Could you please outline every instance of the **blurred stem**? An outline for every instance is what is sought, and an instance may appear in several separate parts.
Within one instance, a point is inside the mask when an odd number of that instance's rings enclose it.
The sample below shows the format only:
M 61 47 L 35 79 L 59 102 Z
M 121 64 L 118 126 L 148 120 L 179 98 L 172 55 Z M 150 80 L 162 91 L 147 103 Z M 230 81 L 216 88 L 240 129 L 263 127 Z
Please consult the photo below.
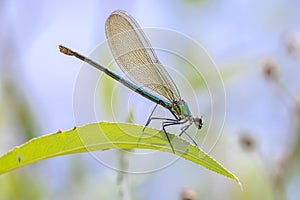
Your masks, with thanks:
M 274 187 L 276 199 L 280 200 L 284 200 L 287 199 L 286 194 L 286 187 L 288 175 L 292 173 L 291 172 L 296 163 L 296 161 L 299 155 L 300 151 L 300 106 L 297 100 L 294 95 L 293 96 L 286 86 L 279 81 L 276 81 L 278 88 L 287 96 L 291 99 L 294 105 L 295 110 L 293 110 L 292 115 L 292 119 L 296 118 L 297 125 L 297 129 L 295 135 L 291 134 L 290 138 L 291 137 L 290 141 L 294 141 L 294 144 L 287 146 L 287 148 L 286 153 L 285 151 L 283 155 L 281 155 L 280 160 L 278 164 L 278 172 L 275 174 L 274 179 Z
M 274 184 L 276 184 L 275 187 L 275 196 L 276 200 L 286 200 L 285 184 L 284 181 L 280 181 L 280 183 L 278 182 Z
M 122 150 L 118 150 L 119 152 L 119 161 L 120 171 L 118 174 L 117 180 L 118 184 L 119 191 L 118 192 L 119 196 L 118 194 L 120 200 L 129 200 L 130 198 L 130 194 L 128 174 L 126 172 L 128 169 L 128 163 L 127 156 L 127 152 L 121 149 Z
M 298 157 L 300 154 L 300 119 L 299 115 L 300 113 L 296 113 L 298 114 L 297 117 L 298 127 L 297 134 L 297 138 L 295 138 L 296 144 L 295 144 L 293 153 L 294 157 L 293 157 L 294 159 L 292 161 L 292 165 L 296 164 L 295 160 L 296 161 L 295 157 L 296 158 L 298 158 Z M 297 111 L 300 112 L 300 110 Z
M 130 200 L 130 190 L 129 177 L 127 173 L 128 169 L 128 164 L 127 151 L 124 149 L 119 149 L 119 162 L 120 170 L 118 174 L 117 180 L 119 191 L 118 193 L 119 197 L 120 200 Z M 131 108 L 126 121 L 131 123 L 134 121 L 133 108 L 132 110 Z
M 292 100 L 295 105 L 297 104 L 297 100 L 294 95 L 290 92 L 286 86 L 279 81 L 276 82 L 278 88 L 282 90 L 282 92 L 284 92 L 286 96 L 287 96 Z
M 11 80 L 5 79 L 3 79 L 2 84 L 1 82 L 4 91 L 5 99 L 6 100 L 10 110 L 15 116 L 18 125 L 21 129 L 24 134 L 24 140 L 26 141 L 34 137 L 37 128 L 37 124 L 35 120 L 31 109 L 27 102 L 27 100 L 24 96 L 22 92 L 17 86 L 15 82 L 11 81 L 15 78 L 13 77 L 12 76 Z

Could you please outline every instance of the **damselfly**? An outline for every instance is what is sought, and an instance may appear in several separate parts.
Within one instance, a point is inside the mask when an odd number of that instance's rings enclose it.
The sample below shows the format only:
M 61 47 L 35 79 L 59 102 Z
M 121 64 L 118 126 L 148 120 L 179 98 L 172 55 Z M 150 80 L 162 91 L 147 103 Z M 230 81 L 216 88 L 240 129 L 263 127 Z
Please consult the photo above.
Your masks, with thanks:
M 194 123 L 197 129 L 201 129 L 203 122 L 202 118 L 198 116 L 194 117 L 191 113 L 187 104 L 181 97 L 177 88 L 174 82 L 157 57 L 147 38 L 142 30 L 133 17 L 124 11 L 118 10 L 112 13 L 107 19 L 105 27 L 107 40 L 114 58 L 118 65 L 129 79 L 129 80 L 124 79 L 120 76 L 90 59 L 61 45 L 59 47 L 61 52 L 67 55 L 74 56 L 100 70 L 112 78 L 121 83 L 130 89 L 157 104 L 156 105 L 151 113 L 143 130 L 143 132 L 152 120 L 162 120 L 162 128 L 174 153 L 174 149 L 169 137 L 166 132 L 166 127 L 174 125 L 186 124 L 181 129 L 181 133 L 178 135 L 186 134 L 193 142 L 197 146 L 196 142 L 185 132 Z M 173 115 L 175 119 L 156 117 L 152 117 L 153 114 L 158 105 L 159 105 L 169 110 Z

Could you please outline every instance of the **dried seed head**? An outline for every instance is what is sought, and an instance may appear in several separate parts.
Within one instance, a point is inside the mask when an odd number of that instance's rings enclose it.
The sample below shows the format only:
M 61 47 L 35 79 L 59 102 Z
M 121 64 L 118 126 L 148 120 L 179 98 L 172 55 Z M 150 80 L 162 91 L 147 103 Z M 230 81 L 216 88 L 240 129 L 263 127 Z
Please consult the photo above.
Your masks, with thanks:
M 196 200 L 197 198 L 197 194 L 195 190 L 189 187 L 184 187 L 181 192 L 181 200 Z
M 240 144 L 245 150 L 250 151 L 254 150 L 254 149 L 256 146 L 256 142 L 254 138 L 249 134 L 242 134 L 240 137 L 239 142 L 240 140 Z
M 264 76 L 268 79 L 275 81 L 277 81 L 279 76 L 278 70 L 278 66 L 276 62 L 272 59 L 265 59 L 262 63 L 263 70 Z
M 295 109 L 296 113 L 298 116 L 299 118 L 300 116 L 300 94 L 299 94 L 295 96 Z
M 299 55 L 300 53 L 300 33 L 295 31 L 293 32 L 292 32 L 287 35 L 286 42 L 286 46 L 288 53 L 292 54 L 293 55 Z

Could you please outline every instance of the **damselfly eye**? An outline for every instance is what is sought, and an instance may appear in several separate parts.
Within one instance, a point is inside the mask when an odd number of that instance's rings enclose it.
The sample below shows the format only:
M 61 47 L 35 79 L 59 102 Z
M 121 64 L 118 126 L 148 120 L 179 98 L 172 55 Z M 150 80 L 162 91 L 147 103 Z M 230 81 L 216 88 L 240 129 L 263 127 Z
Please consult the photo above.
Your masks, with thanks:
M 197 117 L 194 118 L 194 122 L 197 129 L 201 129 L 203 125 L 203 121 L 202 117 L 197 116 Z

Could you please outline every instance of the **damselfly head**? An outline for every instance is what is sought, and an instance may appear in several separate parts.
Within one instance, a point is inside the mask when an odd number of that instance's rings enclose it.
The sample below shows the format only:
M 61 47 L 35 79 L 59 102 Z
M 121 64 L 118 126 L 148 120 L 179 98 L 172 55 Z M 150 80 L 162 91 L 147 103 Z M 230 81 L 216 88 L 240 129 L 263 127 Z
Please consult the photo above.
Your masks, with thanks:
M 198 116 L 196 116 L 193 120 L 195 125 L 197 129 L 201 129 L 203 125 L 203 121 L 202 117 Z

